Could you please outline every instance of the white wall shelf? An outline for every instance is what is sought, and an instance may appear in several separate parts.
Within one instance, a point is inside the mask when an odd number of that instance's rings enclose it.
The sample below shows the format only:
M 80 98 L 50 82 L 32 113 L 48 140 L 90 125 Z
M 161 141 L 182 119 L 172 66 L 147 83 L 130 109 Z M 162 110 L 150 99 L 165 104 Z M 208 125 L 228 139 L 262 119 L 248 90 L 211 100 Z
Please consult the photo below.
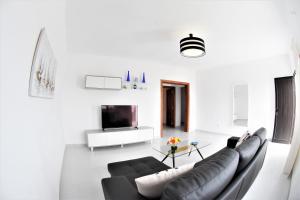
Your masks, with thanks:
M 120 77 L 114 77 L 102 76 L 86 75 L 85 80 L 85 86 L 86 88 L 95 89 L 99 89 L 116 90 L 121 90 L 122 88 L 122 78 Z
M 91 151 L 93 151 L 94 147 L 101 147 L 108 146 L 119 145 L 123 146 L 125 144 L 136 143 L 141 142 L 152 141 L 154 132 L 152 127 L 142 126 L 144 127 L 138 127 L 138 129 L 126 129 L 108 130 L 102 131 L 104 130 L 88 130 L 86 131 L 87 139 L 87 144 Z

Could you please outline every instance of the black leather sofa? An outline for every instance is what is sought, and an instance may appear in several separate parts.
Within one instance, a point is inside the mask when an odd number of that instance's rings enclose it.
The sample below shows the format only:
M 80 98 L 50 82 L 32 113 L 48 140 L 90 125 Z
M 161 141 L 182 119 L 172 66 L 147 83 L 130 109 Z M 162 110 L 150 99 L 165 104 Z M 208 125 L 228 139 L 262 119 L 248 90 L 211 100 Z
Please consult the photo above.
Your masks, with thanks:
M 257 176 L 263 164 L 267 148 L 266 131 L 264 128 L 260 128 L 249 138 L 237 147 L 226 147 L 209 157 L 195 164 L 194 168 L 190 171 L 167 184 L 159 200 L 208 200 L 212 199 L 225 200 L 239 200 L 245 195 Z M 171 168 L 152 157 L 146 157 L 137 159 L 108 164 L 108 169 L 112 178 L 106 178 L 102 180 L 102 184 L 104 195 L 106 200 L 146 200 L 146 198 L 139 194 L 134 179 L 136 178 L 154 173 Z M 239 138 L 231 138 L 228 144 L 232 144 L 232 140 L 236 140 Z

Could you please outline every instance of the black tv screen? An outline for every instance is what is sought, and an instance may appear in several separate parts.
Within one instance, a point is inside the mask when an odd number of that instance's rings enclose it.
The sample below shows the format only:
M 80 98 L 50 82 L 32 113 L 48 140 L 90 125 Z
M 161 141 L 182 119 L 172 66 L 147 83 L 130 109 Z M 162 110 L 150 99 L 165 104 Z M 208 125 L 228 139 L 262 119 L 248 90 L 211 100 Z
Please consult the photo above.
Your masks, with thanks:
M 138 124 L 137 119 L 137 106 L 135 105 L 103 105 L 101 106 L 102 120 L 102 127 L 104 131 L 104 129 L 115 128 L 137 128 Z

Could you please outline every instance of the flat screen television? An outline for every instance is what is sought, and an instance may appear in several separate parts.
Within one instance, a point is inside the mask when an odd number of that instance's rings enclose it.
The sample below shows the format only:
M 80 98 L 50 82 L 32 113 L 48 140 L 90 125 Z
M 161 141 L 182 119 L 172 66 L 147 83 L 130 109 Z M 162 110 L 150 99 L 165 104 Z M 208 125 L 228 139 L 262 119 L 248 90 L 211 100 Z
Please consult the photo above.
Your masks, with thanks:
M 101 106 L 102 124 L 102 128 L 103 130 L 107 129 L 120 128 L 137 128 L 138 126 L 137 111 L 137 105 L 103 105 Z

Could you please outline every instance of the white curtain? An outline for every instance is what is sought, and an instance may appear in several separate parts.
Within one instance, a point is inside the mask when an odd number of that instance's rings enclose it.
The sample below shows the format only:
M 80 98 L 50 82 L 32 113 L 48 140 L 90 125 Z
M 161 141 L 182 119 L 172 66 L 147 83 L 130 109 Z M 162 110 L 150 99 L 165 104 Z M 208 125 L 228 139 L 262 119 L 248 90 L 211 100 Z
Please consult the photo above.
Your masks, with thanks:
M 298 150 L 298 155 L 294 164 L 294 166 L 292 172 L 290 188 L 289 196 L 289 200 L 299 200 L 300 198 L 300 192 L 299 188 L 300 178 L 300 154 Z
M 294 130 L 290 151 L 285 165 L 284 172 L 287 175 L 291 175 L 293 168 L 297 158 L 300 147 L 300 64 L 299 51 L 297 47 L 297 45 L 295 41 L 293 41 L 292 44 L 292 60 L 292 64 L 295 68 L 296 72 L 295 80 L 296 106 L 296 110 L 295 121 Z
M 295 200 L 300 198 L 300 191 L 298 187 L 299 187 L 300 179 L 300 53 L 299 48 L 298 50 L 295 40 L 292 44 L 292 59 L 293 67 L 294 65 L 296 71 L 295 80 L 296 105 L 296 114 L 295 119 L 294 132 L 291 146 L 289 154 L 285 165 L 284 172 L 287 175 L 291 177 L 291 182 L 289 196 L 289 200 Z

